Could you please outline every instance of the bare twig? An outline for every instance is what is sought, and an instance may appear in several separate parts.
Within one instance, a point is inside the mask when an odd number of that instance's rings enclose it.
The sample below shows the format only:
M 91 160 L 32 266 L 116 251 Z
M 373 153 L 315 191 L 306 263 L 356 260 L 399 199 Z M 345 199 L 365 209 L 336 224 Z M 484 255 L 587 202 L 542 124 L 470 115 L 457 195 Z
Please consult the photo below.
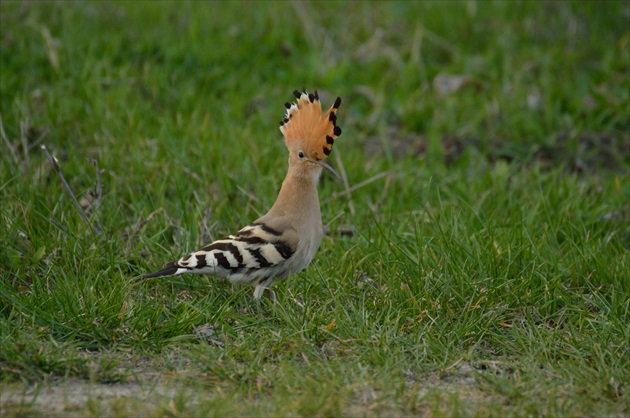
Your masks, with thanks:
M 338 193 L 333 194 L 330 198 L 323 202 L 324 205 L 335 199 L 351 193 L 358 189 L 363 187 L 389 174 L 390 174 L 389 170 L 378 174 L 343 191 Z
M 326 225 L 324 227 L 324 232 L 326 236 L 342 236 L 353 237 L 355 233 L 355 227 L 351 226 L 340 226 L 333 229 L 335 230 L 331 230 L 330 226 Z
M 29 152 L 42 142 L 44 138 L 48 135 L 49 131 L 49 129 L 45 129 L 36 140 L 30 143 L 28 148 Z
M 164 207 L 160 207 L 154 211 L 150 214 L 148 216 L 144 221 L 140 217 L 134 226 L 130 239 L 130 241 L 136 237 L 144 226 L 149 222 L 158 214 L 164 211 Z
M 99 215 L 98 210 L 100 209 L 100 205 L 102 201 L 103 187 L 102 188 L 101 176 L 102 172 L 98 166 L 98 161 L 94 159 L 89 160 L 93 165 L 95 169 L 96 173 L 96 182 L 94 190 L 91 193 L 94 199 L 91 205 L 92 222 L 94 226 L 98 227 L 98 229 L 102 230 L 98 221 L 98 217 Z
M 96 182 L 95 189 L 93 193 L 95 198 L 94 202 L 91 204 L 95 212 L 99 207 L 101 202 L 103 190 L 101 179 L 102 172 L 98 166 L 98 161 L 92 158 L 90 161 L 94 166 L 96 171 Z
M 0 116 L 0 135 L 5 143 L 13 159 L 15 165 L 17 166 L 19 165 L 19 161 L 17 156 L 8 138 L 4 129 L 2 118 Z
M 21 138 L 23 150 L 24 158 L 23 173 L 23 177 L 26 178 L 28 177 L 30 163 L 29 158 L 29 150 L 27 136 L 28 136 L 29 124 L 28 120 L 26 120 L 22 122 L 21 121 L 20 126 Z
M 346 171 L 338 152 L 335 154 L 336 164 L 340 172 L 344 184 L 345 190 L 349 190 L 349 184 Z M 355 209 L 352 198 L 351 193 L 348 193 L 348 205 L 351 215 L 355 215 Z
M 130 250 L 134 241 L 139 235 L 144 226 L 150 222 L 156 215 L 160 213 L 164 213 L 163 207 L 160 207 L 148 215 L 147 219 L 142 219 L 142 215 L 139 215 L 138 219 L 133 227 L 129 233 L 126 243 L 126 251 Z
M 386 198 L 391 184 L 392 176 L 388 175 L 385 180 L 385 184 L 382 191 L 380 198 L 377 203 L 377 207 L 381 205 L 382 203 Z
M 259 201 L 257 197 L 253 194 L 250 192 L 249 192 L 237 184 L 235 184 L 236 188 L 242 193 L 246 196 L 252 201 L 258 203 Z
M 85 224 L 91 226 L 94 231 L 98 234 L 102 234 L 102 230 L 99 225 L 91 223 L 88 218 L 71 189 L 69 185 L 62 174 L 59 166 L 57 162 L 51 155 L 48 151 L 45 145 L 42 145 L 41 148 L 45 154 L 48 160 L 52 164 L 53 169 L 60 179 L 63 185 L 66 192 L 70 197 Z

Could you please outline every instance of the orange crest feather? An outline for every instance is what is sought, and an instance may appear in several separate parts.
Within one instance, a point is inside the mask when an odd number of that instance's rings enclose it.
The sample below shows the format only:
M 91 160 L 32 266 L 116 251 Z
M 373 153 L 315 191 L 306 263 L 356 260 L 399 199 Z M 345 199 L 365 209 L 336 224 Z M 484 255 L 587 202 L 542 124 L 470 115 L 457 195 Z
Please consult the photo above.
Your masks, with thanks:
M 296 90 L 292 93 L 296 96 L 297 102 L 292 104 L 286 103 L 286 116 L 280 123 L 280 129 L 285 138 L 287 146 L 290 150 L 295 147 L 300 147 L 310 159 L 321 160 L 326 159 L 330 153 L 335 139 L 341 134 L 341 128 L 336 125 L 336 112 L 342 102 L 339 96 L 329 110 L 322 115 L 321 105 L 317 91 L 309 95 L 305 90 L 301 93 Z

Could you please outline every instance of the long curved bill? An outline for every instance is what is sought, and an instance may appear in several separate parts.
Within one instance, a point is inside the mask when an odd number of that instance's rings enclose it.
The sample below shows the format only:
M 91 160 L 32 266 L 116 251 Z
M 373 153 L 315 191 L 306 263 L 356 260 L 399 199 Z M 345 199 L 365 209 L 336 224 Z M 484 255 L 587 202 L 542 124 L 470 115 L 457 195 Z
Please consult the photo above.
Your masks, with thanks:
M 335 169 L 323 160 L 316 160 L 315 162 L 320 165 L 328 171 L 337 179 L 342 182 L 343 182 L 341 176 L 337 173 Z

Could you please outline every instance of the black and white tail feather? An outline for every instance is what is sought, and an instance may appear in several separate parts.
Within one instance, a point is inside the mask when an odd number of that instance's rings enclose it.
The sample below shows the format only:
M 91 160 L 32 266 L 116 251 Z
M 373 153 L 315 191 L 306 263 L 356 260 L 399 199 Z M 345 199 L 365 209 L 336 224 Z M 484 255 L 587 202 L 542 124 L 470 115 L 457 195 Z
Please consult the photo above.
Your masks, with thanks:
M 255 285 L 254 299 L 259 300 L 264 290 L 269 288 L 273 281 L 283 279 L 294 272 L 289 266 L 291 258 L 296 250 L 296 245 L 292 246 L 289 239 L 283 240 L 283 235 L 288 235 L 259 222 L 254 222 L 232 235 L 214 242 L 177 260 L 165 264 L 161 270 L 141 277 L 146 279 L 173 276 L 183 274 L 212 274 L 218 277 L 227 279 L 232 283 Z

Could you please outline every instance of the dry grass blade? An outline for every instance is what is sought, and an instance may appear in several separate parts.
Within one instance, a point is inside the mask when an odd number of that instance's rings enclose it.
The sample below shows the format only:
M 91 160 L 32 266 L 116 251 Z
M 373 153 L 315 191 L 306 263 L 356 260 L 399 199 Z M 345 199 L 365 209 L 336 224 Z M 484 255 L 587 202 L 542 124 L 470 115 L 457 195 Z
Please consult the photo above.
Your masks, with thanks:
M 17 166 L 19 165 L 18 158 L 8 138 L 4 129 L 4 125 L 1 116 L 0 118 L 0 135 L 5 143 L 11 155 L 15 165 Z
M 29 169 L 30 163 L 29 154 L 28 149 L 29 151 L 27 136 L 28 136 L 29 124 L 28 120 L 27 120 L 20 123 L 20 130 L 21 136 L 20 134 L 23 150 L 24 158 L 24 162 L 22 167 L 23 169 L 23 177 L 28 178 Z
M 339 153 L 335 153 L 335 157 L 337 166 L 339 168 L 340 174 L 343 180 L 344 186 L 346 191 L 350 189 L 348 179 L 344 164 L 339 155 Z M 355 216 L 355 209 L 354 204 L 351 197 L 351 193 L 347 193 L 348 197 L 348 206 L 351 214 Z
M 355 191 L 361 188 L 366 186 L 375 181 L 392 173 L 391 172 L 387 171 L 380 173 L 365 180 L 341 192 L 333 194 L 330 198 L 323 202 L 323 204 L 326 204 L 337 198 L 350 194 Z
M 52 164 L 53 169 L 60 179 L 63 185 L 66 192 L 71 199 L 85 224 L 91 226 L 94 231 L 98 234 L 102 234 L 102 229 L 98 224 L 90 222 L 85 212 L 81 206 L 69 185 L 65 179 L 56 160 L 50 154 L 45 145 L 42 145 L 41 148 L 45 154 L 48 160 Z
M 94 193 L 95 199 L 92 205 L 94 211 L 96 211 L 100 205 L 102 199 L 103 189 L 101 178 L 102 171 L 98 168 L 98 161 L 94 159 L 89 160 L 95 168 L 96 174 L 96 183 Z

